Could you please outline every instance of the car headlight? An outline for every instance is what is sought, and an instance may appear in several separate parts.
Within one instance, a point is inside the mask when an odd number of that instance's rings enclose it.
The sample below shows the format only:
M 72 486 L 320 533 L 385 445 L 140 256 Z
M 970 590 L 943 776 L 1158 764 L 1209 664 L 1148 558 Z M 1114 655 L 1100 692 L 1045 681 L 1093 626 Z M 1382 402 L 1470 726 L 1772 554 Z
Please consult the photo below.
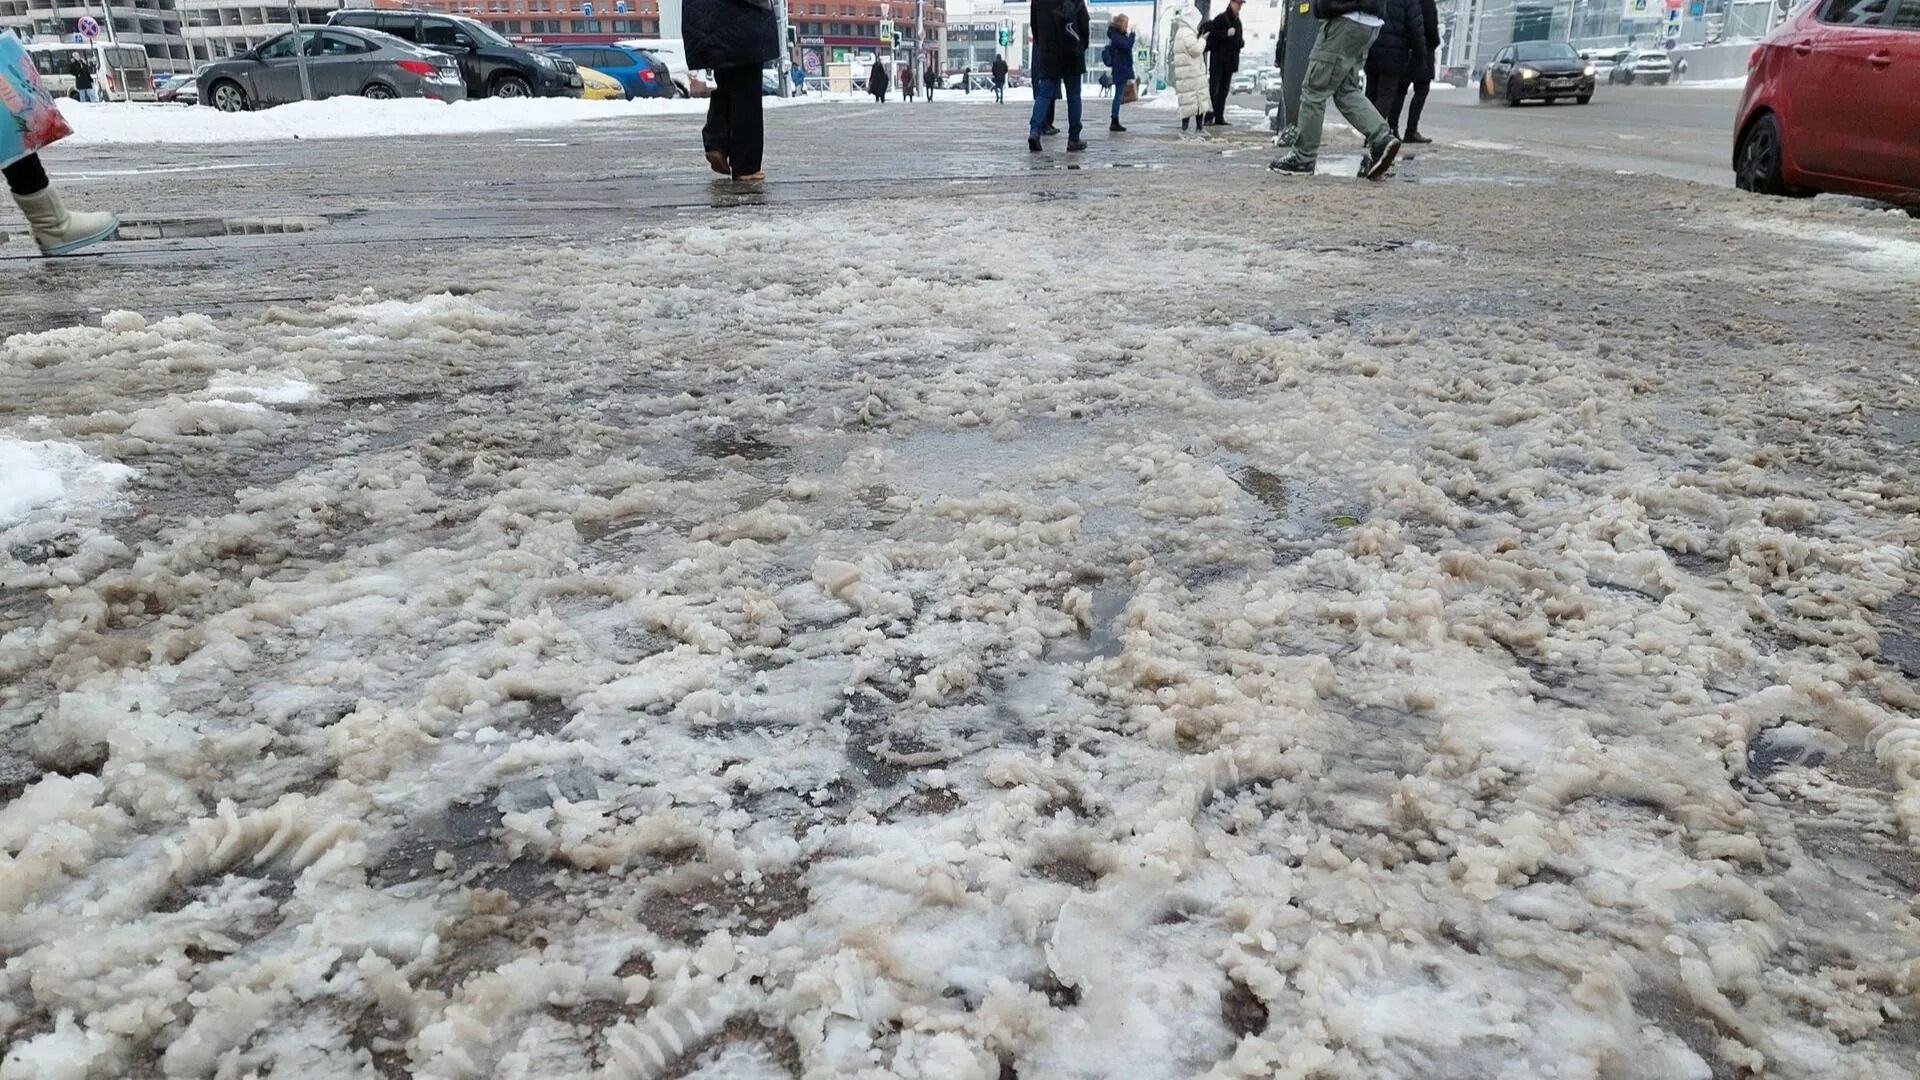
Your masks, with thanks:
M 550 71 L 557 70 L 555 63 L 550 57 L 539 54 L 534 54 L 534 61 L 541 67 Z
M 1590 64 L 1584 68 L 1584 75 L 1587 77 L 1594 77 L 1597 73 L 1597 66 Z
M 1529 68 L 1522 68 L 1520 71 L 1521 78 L 1524 80 L 1531 80 L 1536 78 L 1540 75 L 1537 70 Z

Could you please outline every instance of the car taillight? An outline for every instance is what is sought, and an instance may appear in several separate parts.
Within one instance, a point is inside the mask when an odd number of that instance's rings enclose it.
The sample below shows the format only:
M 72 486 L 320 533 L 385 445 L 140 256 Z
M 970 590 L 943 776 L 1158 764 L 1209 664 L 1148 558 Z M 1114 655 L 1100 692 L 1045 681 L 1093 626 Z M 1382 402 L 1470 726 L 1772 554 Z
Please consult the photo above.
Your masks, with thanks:
M 429 62 L 413 60 L 401 60 L 397 65 L 400 69 L 421 77 L 429 77 L 435 74 L 438 70 L 435 65 Z
M 647 83 L 651 83 L 655 81 L 655 74 L 650 70 L 643 70 L 640 74 L 641 81 Z

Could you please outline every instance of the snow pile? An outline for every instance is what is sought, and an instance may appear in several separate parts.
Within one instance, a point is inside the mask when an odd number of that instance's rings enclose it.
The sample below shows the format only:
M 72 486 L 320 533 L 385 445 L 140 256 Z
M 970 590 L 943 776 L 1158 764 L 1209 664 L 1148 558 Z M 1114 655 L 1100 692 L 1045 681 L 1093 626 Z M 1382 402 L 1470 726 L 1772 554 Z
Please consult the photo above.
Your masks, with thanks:
M 196 144 L 397 136 L 459 135 L 561 126 L 575 123 L 677 115 L 704 116 L 708 105 L 700 99 L 608 101 L 553 98 L 505 99 L 491 98 L 447 104 L 423 99 L 377 100 L 345 96 L 310 102 L 300 102 L 248 113 L 224 113 L 210 108 L 118 103 L 86 104 L 62 99 L 59 106 L 74 130 L 73 143 L 81 145 L 171 143 Z M 807 101 L 805 97 L 789 100 L 767 99 L 769 109 Z
M 0 434 L 0 534 L 37 514 L 51 517 L 71 514 L 88 505 L 96 505 L 112 496 L 117 488 L 136 473 L 134 469 L 115 463 L 98 461 L 70 442 L 23 441 Z
M 1296 203 L 1248 201 L 1241 236 L 1116 246 L 1109 230 L 1063 227 L 1061 200 L 880 201 L 657 225 L 595 250 L 474 251 L 433 266 L 459 293 L 387 280 L 325 303 L 149 321 L 129 314 L 7 341 L 0 387 L 53 438 L 142 469 L 142 503 L 109 550 L 39 549 L 0 593 L 0 952 L 0 1075 L 199 1076 L 1133 1078 L 1911 1077 L 1912 828 L 1920 818 L 1920 698 L 1894 664 L 1893 620 L 1916 585 L 1914 473 L 1869 417 L 1920 408 L 1912 381 L 1752 341 L 1680 364 L 1637 325 L 1443 291 L 1466 254 L 1431 243 L 1377 253 Z M 1144 222 L 1187 213 L 1192 195 L 1173 186 L 1129 204 Z M 1756 258 L 1757 294 L 1798 297 L 1807 283 Z M 845 236 L 892 236 L 847 267 Z

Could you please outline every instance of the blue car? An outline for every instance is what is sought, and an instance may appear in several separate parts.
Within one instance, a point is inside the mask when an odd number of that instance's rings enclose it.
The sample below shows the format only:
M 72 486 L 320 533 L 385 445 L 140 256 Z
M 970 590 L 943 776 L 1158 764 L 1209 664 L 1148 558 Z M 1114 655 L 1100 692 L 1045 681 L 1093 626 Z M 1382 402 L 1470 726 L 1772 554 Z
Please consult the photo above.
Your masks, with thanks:
M 595 69 L 619 81 L 624 88 L 628 99 L 639 98 L 674 97 L 677 92 L 668 68 L 659 60 L 637 50 L 615 45 L 588 45 L 565 44 L 545 47 L 545 51 L 563 56 L 579 65 Z

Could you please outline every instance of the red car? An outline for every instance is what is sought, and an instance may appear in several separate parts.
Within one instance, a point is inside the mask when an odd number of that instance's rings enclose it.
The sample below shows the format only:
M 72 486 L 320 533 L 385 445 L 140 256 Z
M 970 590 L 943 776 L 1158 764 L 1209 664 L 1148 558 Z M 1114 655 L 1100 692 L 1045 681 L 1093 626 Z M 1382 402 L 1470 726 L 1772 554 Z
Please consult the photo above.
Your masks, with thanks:
M 1736 125 L 1733 162 L 1737 187 L 1762 194 L 1804 197 L 1823 192 L 1859 195 L 1903 203 L 1920 216 L 1920 0 L 1816 0 L 1760 44 L 1750 57 L 1748 78 Z

